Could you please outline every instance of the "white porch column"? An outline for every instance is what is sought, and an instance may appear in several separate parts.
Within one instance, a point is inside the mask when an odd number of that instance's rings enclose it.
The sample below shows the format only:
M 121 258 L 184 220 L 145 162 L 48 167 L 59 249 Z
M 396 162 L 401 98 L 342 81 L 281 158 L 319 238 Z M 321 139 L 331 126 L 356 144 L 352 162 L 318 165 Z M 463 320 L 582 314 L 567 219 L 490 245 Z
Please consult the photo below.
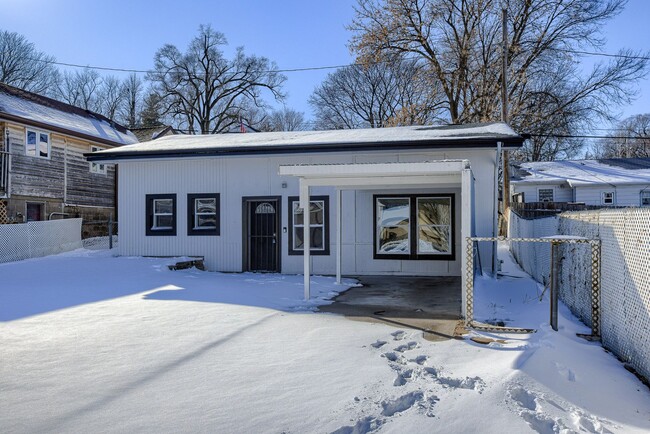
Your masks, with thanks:
M 461 246 L 460 250 L 461 260 L 461 309 L 462 317 L 466 318 L 467 293 L 466 292 L 468 276 L 467 269 L 468 264 L 467 257 L 467 249 L 466 238 L 472 236 L 472 221 L 474 213 L 473 210 L 474 198 L 472 172 L 469 168 L 462 169 L 461 178 Z
M 309 185 L 304 178 L 300 178 L 299 183 L 299 197 L 300 207 L 303 211 L 303 245 L 304 275 L 304 297 L 306 301 L 310 299 L 310 204 Z
M 341 224 L 342 220 L 342 198 L 341 200 L 342 193 L 340 189 L 336 189 L 336 229 L 337 233 L 336 252 L 336 283 L 340 285 L 341 283 L 341 263 L 342 241 L 342 228 Z

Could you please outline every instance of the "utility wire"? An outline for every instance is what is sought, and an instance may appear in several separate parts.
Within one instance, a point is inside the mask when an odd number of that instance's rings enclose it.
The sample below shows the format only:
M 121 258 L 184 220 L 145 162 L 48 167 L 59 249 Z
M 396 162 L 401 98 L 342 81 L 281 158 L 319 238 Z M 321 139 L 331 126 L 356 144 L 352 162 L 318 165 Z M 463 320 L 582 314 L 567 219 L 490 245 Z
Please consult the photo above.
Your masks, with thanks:
M 129 68 L 108 67 L 92 65 L 83 65 L 81 64 L 36 58 L 31 58 L 28 60 L 38 61 L 54 65 L 76 68 L 88 69 L 104 71 L 121 72 L 140 73 L 144 74 L 154 72 L 153 70 L 148 70 Z M 556 48 L 548 47 L 549 50 L 568 53 L 584 55 L 642 60 L 650 60 L 650 56 L 632 55 L 619 54 L 600 52 L 594 52 L 579 50 Z M 301 72 L 323 70 L 337 69 L 355 66 L 362 66 L 361 62 L 354 62 L 346 64 L 291 68 L 280 69 L 265 71 L 260 71 L 260 73 L 278 72 L 280 73 Z M 377 64 L 386 63 L 390 61 L 375 61 L 370 64 Z M 406 56 L 405 60 L 415 60 L 418 58 Z

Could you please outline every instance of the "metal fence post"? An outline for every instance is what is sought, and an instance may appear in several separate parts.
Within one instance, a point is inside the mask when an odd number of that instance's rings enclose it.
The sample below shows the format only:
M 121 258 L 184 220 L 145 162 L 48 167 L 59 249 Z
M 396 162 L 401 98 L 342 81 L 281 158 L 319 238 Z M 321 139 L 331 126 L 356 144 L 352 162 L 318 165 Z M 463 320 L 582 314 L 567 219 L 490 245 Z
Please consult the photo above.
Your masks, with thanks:
M 113 238 L 112 240 L 113 232 L 113 219 L 112 212 L 109 216 L 108 225 L 109 249 L 111 249 L 113 248 Z
M 554 331 L 558 331 L 558 303 L 559 281 L 559 276 L 561 257 L 559 249 L 559 242 L 551 242 L 551 265 L 550 288 L 550 324 Z

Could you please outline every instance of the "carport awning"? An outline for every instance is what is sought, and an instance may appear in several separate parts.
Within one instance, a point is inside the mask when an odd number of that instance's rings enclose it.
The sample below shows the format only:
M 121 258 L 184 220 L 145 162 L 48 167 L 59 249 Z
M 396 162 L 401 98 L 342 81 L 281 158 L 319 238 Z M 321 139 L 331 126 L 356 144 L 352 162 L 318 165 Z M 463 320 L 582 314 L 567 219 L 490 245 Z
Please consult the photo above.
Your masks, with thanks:
M 279 167 L 279 176 L 294 176 L 299 178 L 300 194 L 300 208 L 309 210 L 310 187 L 328 186 L 337 188 L 336 224 L 337 234 L 336 252 L 337 258 L 337 283 L 341 280 L 341 190 L 406 188 L 410 186 L 415 187 L 427 187 L 454 184 L 461 186 L 461 239 L 472 236 L 471 232 L 473 216 L 473 179 L 469 160 L 439 160 L 437 161 L 385 163 L 314 164 L 284 165 Z M 303 242 L 304 250 L 304 278 L 305 298 L 310 299 L 310 231 L 305 229 Z M 462 270 L 465 270 L 466 256 L 461 253 Z M 467 273 L 462 272 L 463 284 Z
M 279 167 L 279 175 L 300 177 L 301 185 L 318 186 L 332 186 L 342 189 L 357 189 L 365 187 L 380 188 L 385 188 L 408 185 L 423 185 L 447 183 L 460 183 L 462 170 L 471 168 L 468 160 L 443 160 L 439 161 L 400 163 L 363 163 L 341 164 L 316 164 L 284 165 Z

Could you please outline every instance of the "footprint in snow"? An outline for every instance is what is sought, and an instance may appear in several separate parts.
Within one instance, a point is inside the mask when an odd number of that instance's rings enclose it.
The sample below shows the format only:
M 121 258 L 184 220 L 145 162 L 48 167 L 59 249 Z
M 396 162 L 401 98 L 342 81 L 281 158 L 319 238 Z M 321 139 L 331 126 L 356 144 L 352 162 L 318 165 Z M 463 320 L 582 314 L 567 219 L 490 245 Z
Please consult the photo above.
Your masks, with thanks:
M 397 377 L 394 382 L 394 386 L 404 386 L 407 382 L 409 380 L 413 377 L 413 369 L 409 369 L 398 373 Z
M 367 434 L 375 431 L 380 428 L 383 423 L 383 420 L 368 416 L 358 421 L 355 425 L 349 426 L 344 426 L 332 432 L 331 434 Z
M 414 362 L 419 365 L 423 365 L 426 361 L 428 357 L 425 355 L 420 355 L 411 360 L 410 361 Z
M 393 339 L 397 341 L 405 339 L 406 335 L 406 332 L 402 330 L 399 330 L 392 333 L 391 332 L 391 336 L 393 336 Z
M 400 345 L 394 349 L 395 351 L 402 352 L 402 353 L 406 351 L 414 349 L 418 347 L 418 343 L 414 341 L 412 341 L 405 344 Z
M 385 341 L 378 340 L 374 343 L 370 344 L 373 348 L 380 348 L 386 344 L 388 343 Z

